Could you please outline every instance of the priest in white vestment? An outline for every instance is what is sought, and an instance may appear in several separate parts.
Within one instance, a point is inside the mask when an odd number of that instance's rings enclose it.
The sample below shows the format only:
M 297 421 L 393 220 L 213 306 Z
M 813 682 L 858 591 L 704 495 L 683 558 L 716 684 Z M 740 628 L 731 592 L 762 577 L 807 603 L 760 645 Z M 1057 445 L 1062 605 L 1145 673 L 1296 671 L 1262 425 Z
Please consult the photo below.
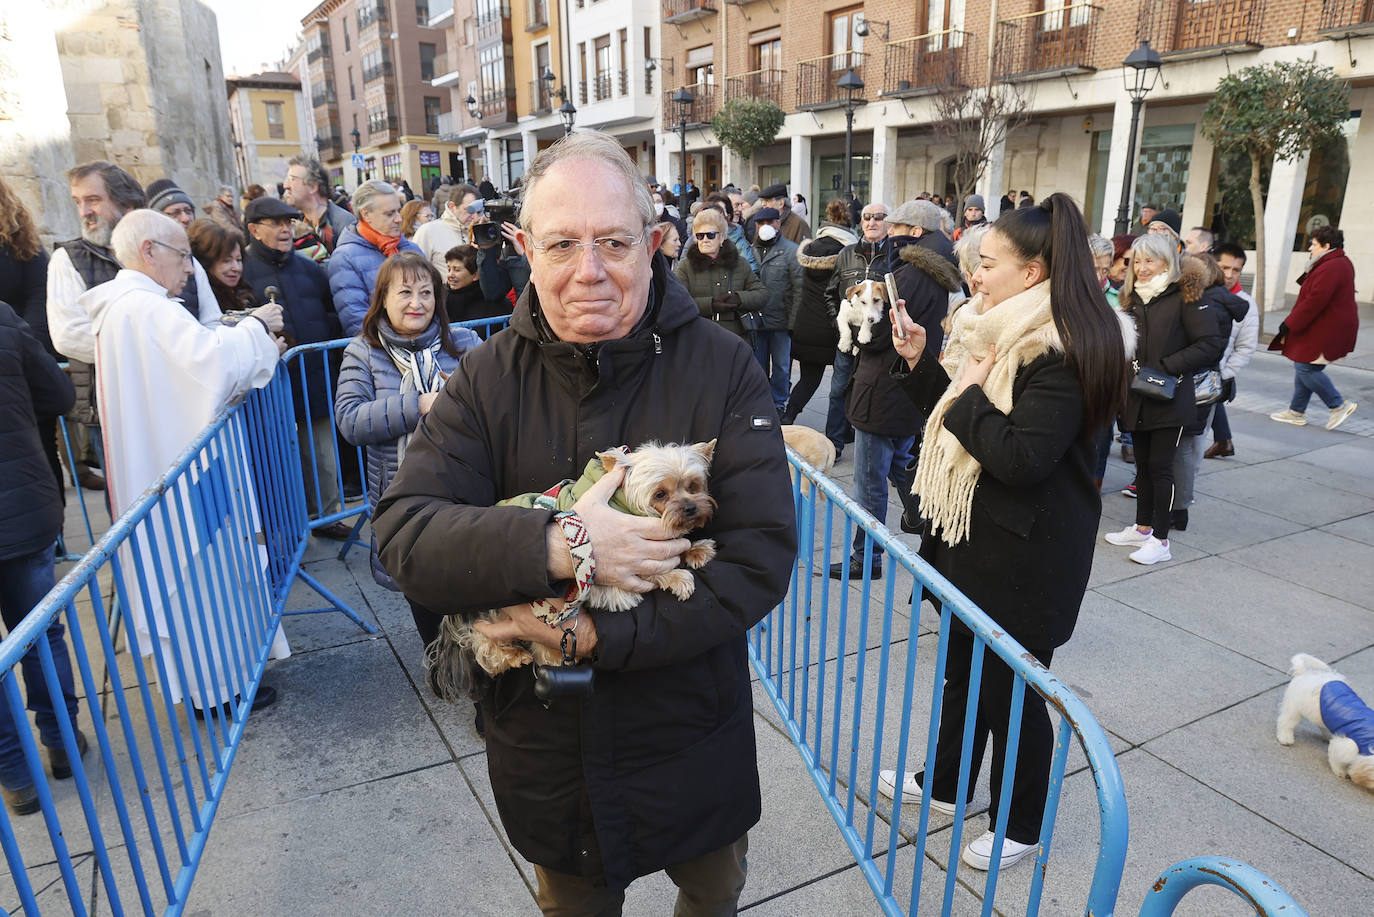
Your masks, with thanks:
M 100 417 L 105 433 L 107 485 L 115 519 L 135 503 L 229 402 L 270 381 L 283 348 L 281 306 L 262 306 L 237 325 L 200 325 L 175 298 L 193 269 L 186 232 L 176 221 L 150 209 L 126 213 L 115 229 L 110 244 L 122 268 L 113 279 L 86 292 L 78 300 L 93 322 Z M 251 646 L 253 625 L 234 610 L 263 606 L 251 593 L 257 576 L 243 564 L 243 579 L 216 561 L 226 556 L 258 559 L 256 510 L 250 485 L 246 493 L 238 482 L 252 480 L 243 455 L 227 453 L 220 441 L 212 439 L 174 489 L 163 495 L 171 524 L 156 510 L 139 525 L 140 535 L 120 551 L 131 617 L 144 656 L 159 648 L 173 702 L 189 696 L 198 712 L 231 701 L 242 689 L 246 662 L 256 659 L 261 646 Z M 237 529 L 224 518 L 198 518 L 191 492 L 199 486 L 216 491 L 228 503 L 246 507 L 250 521 L 239 518 Z M 273 659 L 290 655 L 287 640 L 278 626 L 268 655 Z M 275 700 L 275 690 L 262 684 L 253 707 L 261 707 Z M 143 601 L 138 577 L 141 570 L 149 600 Z

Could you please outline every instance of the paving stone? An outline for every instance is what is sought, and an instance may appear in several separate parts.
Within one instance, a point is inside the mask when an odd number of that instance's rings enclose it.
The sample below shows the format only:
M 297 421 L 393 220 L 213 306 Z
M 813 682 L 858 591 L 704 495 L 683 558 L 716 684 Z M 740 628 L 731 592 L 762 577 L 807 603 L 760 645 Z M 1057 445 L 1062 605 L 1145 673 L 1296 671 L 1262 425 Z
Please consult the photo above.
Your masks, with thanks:
M 1371 598 L 1374 594 L 1374 560 L 1367 545 L 1320 531 L 1304 531 L 1229 553 L 1227 558 L 1255 569 L 1366 608 L 1374 607 Z
M 1215 644 L 1265 664 L 1280 673 L 1285 672 L 1294 649 L 1294 632 L 1301 633 L 1304 648 L 1316 655 L 1332 655 L 1350 647 L 1374 644 L 1374 616 L 1366 609 L 1222 557 L 1212 557 L 1181 567 L 1165 565 L 1143 577 L 1105 586 L 1096 591 Z
M 1281 470 L 1271 470 L 1275 463 L 1231 469 L 1223 473 L 1210 474 L 1198 480 L 1195 487 L 1197 492 L 1247 505 L 1307 526 L 1319 526 L 1374 510 L 1374 499 L 1307 480 Z
M 1367 545 L 1374 546 L 1374 513 L 1369 513 L 1322 527 L 1321 531 L 1362 542 Z

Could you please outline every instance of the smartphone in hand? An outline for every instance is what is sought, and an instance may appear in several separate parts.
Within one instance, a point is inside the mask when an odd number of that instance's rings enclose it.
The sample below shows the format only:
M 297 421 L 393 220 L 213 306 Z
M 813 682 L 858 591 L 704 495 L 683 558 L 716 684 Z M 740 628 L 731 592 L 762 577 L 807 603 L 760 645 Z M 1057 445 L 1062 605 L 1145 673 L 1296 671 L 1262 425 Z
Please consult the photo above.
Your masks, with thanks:
M 893 310 L 895 316 L 898 308 L 897 304 L 899 298 L 897 285 L 894 273 L 888 272 L 884 278 L 890 305 Z M 905 340 L 907 336 L 906 330 L 900 321 L 894 324 L 894 332 L 899 339 Z

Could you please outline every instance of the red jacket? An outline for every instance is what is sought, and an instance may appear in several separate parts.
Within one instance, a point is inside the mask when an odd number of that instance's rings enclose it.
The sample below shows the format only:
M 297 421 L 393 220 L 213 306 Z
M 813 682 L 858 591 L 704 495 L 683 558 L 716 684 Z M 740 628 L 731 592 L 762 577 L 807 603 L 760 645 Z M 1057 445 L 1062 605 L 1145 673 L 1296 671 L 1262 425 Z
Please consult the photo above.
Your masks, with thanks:
M 1350 353 L 1355 346 L 1359 320 L 1355 301 L 1354 268 L 1343 249 L 1333 249 L 1318 259 L 1299 280 L 1300 290 L 1295 307 L 1284 323 L 1289 331 L 1281 353 L 1294 362 L 1310 363 L 1320 359 L 1334 361 Z

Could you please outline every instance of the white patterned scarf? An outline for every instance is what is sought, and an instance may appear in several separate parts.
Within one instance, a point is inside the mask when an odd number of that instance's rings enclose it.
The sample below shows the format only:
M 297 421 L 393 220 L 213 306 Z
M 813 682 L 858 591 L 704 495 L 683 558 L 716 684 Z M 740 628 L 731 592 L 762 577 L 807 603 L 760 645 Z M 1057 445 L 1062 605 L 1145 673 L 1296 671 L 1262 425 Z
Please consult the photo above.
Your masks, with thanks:
M 401 373 L 400 394 L 404 395 L 413 392 L 423 394 L 441 391 L 446 381 L 437 358 L 442 344 L 439 325 L 436 319 L 427 330 L 417 337 L 408 339 L 397 334 L 384 317 L 379 324 L 379 337 L 386 352 Z M 407 444 L 413 430 L 397 443 L 397 465 L 403 460 Z
M 952 380 L 957 379 L 968 359 L 984 359 L 995 343 L 996 356 L 982 390 L 992 404 L 1004 414 L 1010 414 L 1016 372 L 1050 350 L 1063 350 L 1051 313 L 1049 283 L 1045 281 L 984 311 L 982 293 L 976 296 L 956 312 L 940 364 Z M 972 500 L 982 466 L 942 423 L 956 396 L 952 381 L 929 415 L 911 493 L 921 497 L 921 511 L 945 543 L 951 546 L 968 539 Z

